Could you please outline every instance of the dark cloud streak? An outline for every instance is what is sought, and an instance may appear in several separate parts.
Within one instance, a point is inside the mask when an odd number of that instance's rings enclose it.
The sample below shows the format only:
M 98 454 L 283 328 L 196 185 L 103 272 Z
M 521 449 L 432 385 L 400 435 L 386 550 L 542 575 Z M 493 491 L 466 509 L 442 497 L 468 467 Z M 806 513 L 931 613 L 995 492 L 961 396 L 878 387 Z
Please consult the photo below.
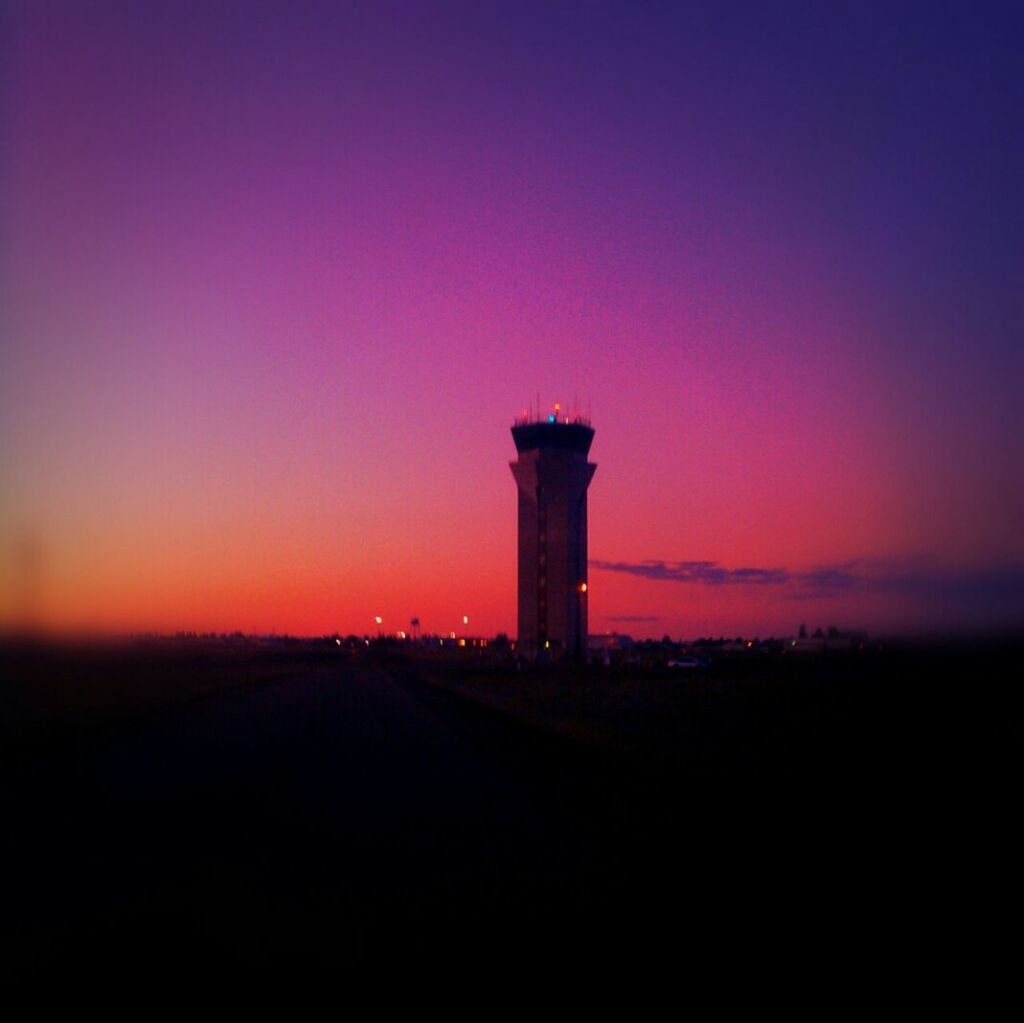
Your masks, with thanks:
M 593 569 L 629 574 L 652 580 L 718 586 L 746 585 L 780 587 L 793 599 L 825 598 L 853 592 L 892 593 L 909 597 L 1024 605 L 1024 567 L 1001 567 L 965 572 L 947 572 L 927 565 L 861 560 L 826 565 L 803 571 L 795 571 L 782 567 L 767 568 L 753 567 L 727 568 L 714 561 L 662 561 L 622 562 L 595 560 L 589 563 Z
M 715 562 L 707 561 L 668 562 L 662 561 L 649 561 L 634 563 L 602 561 L 590 561 L 590 567 L 600 570 L 632 574 L 655 580 L 682 582 L 698 582 L 714 585 L 722 585 L 740 583 L 758 585 L 790 582 L 791 576 L 785 569 L 744 568 L 728 569 Z

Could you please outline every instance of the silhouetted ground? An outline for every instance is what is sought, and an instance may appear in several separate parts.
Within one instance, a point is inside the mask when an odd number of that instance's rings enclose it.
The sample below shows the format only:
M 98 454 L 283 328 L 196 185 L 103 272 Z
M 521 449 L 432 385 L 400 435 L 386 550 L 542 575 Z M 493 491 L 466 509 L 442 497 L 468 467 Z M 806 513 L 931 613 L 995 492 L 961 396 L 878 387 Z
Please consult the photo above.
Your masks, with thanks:
M 535 672 L 379 652 L 345 653 L 324 645 L 1 651 L 6 968 L 23 979 L 81 966 L 191 976 L 204 969 L 282 967 L 340 969 L 408 957 L 463 970 L 481 962 L 533 969 L 552 964 L 621 967 L 625 960 L 676 964 L 792 954 L 802 965 L 851 941 L 890 966 L 921 936 L 943 932 L 1002 874 L 1014 845 L 1018 707 L 1010 647 L 897 651 L 869 657 L 720 662 L 700 676 Z M 961 847 L 985 854 L 987 875 L 958 854 Z

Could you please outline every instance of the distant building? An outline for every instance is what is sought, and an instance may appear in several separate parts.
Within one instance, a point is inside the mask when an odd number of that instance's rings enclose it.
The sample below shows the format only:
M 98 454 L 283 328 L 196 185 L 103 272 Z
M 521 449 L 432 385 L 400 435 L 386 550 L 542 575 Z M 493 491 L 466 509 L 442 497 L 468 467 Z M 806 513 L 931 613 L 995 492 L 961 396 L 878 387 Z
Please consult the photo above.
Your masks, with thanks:
M 557 404 L 553 413 L 544 419 L 532 420 L 526 417 L 512 425 L 512 433 L 519 458 L 510 464 L 518 489 L 518 653 L 529 660 L 563 657 L 584 661 L 587 655 L 587 489 L 597 466 L 586 460 L 595 432 L 582 418 L 562 419 Z
M 808 638 L 805 627 L 801 626 L 800 633 L 796 639 L 789 640 L 786 649 L 796 653 L 806 653 L 830 651 L 847 651 L 863 649 L 868 640 L 867 632 L 857 631 L 844 632 L 834 627 L 829 627 L 827 635 L 820 627 Z
M 633 640 L 631 636 L 614 632 L 593 634 L 588 637 L 588 647 L 591 652 L 611 651 L 616 652 L 628 650 L 633 646 Z

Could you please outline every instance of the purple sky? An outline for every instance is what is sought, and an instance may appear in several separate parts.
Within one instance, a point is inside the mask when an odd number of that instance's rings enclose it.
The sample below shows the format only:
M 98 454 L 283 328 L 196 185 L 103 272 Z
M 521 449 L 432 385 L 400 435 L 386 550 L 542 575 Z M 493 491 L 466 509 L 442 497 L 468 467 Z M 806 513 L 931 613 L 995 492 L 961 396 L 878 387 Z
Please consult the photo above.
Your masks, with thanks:
M 534 398 L 590 407 L 597 432 L 591 506 L 591 627 L 655 634 L 790 632 L 802 621 L 884 629 L 1019 622 L 1024 611 L 1024 520 L 1021 326 L 1024 321 L 1024 17 L 1020 5 L 637 5 L 133 4 L 4 3 L 0 35 L 2 98 L 0 360 L 3 616 L 16 613 L 24 537 L 42 548 L 38 598 L 54 622 L 167 627 L 366 631 L 373 614 L 444 630 L 467 612 L 482 632 L 515 629 L 515 500 L 508 424 Z

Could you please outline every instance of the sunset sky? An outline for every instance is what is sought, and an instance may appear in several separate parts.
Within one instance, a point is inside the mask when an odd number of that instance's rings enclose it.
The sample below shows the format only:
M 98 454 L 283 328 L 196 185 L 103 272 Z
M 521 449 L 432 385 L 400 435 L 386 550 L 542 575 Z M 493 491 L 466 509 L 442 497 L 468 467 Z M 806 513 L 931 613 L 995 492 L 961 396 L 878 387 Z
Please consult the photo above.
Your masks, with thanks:
M 515 631 L 516 488 L 509 469 L 512 417 L 537 400 L 591 412 L 597 470 L 590 492 L 590 630 L 673 636 L 793 634 L 801 622 L 882 632 L 1024 623 L 1024 195 L 1024 8 L 1019 4 L 568 4 L 40 3 L 3 3 L 0 18 L 0 624 L 29 611 L 55 626 L 328 633 L 404 628 L 415 614 L 426 631 Z

